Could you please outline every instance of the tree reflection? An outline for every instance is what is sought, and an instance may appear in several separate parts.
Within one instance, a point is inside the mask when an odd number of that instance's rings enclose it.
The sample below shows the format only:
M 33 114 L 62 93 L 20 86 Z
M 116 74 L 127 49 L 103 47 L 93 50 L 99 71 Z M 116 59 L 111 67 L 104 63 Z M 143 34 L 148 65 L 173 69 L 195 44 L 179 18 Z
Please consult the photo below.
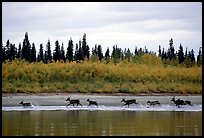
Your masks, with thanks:
M 2 118 L 3 122 L 2 127 L 3 136 L 12 135 L 17 135 L 50 136 L 91 136 L 93 135 L 98 136 L 107 135 L 105 136 L 114 135 L 134 135 L 155 136 L 164 135 L 168 136 L 173 135 L 182 135 L 193 136 L 202 135 L 202 112 L 169 112 L 161 111 L 163 112 L 139 111 L 90 111 L 72 110 L 67 111 L 4 111 L 2 113 Z

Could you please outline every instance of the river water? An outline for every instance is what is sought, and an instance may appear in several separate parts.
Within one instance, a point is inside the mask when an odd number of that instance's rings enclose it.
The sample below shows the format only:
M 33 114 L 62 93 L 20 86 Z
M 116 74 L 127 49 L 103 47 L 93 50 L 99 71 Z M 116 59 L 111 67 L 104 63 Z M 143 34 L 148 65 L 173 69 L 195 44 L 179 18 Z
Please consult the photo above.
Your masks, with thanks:
M 98 107 L 93 106 L 89 107 L 85 106 L 79 107 L 51 106 L 33 106 L 28 108 L 24 108 L 20 106 L 12 107 L 2 107 L 2 135 L 5 136 L 119 136 L 123 135 L 128 136 L 202 136 L 202 104 L 199 104 L 191 106 L 186 105 L 179 108 L 174 105 L 167 105 L 157 106 L 152 107 L 145 105 L 132 105 L 128 108 L 129 107 L 113 106 L 107 106 L 101 105 Z

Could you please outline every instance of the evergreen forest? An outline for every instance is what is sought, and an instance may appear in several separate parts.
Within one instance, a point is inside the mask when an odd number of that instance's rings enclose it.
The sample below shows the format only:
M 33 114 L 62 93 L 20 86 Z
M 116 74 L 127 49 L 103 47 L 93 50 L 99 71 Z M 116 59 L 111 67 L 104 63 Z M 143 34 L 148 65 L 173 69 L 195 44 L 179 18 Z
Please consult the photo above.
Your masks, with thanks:
M 36 50 L 35 43 L 30 43 L 27 31 L 21 45 L 21 43 L 17 46 L 8 40 L 4 45 L 2 41 L 1 63 L 2 61 L 2 91 L 5 93 L 39 93 L 46 92 L 51 93 L 60 92 L 103 93 L 131 93 L 135 94 L 142 93 L 165 93 L 202 94 L 202 46 L 199 50 L 196 57 L 193 49 L 184 48 L 181 43 L 178 47 L 177 45 L 178 51 L 176 52 L 172 37 L 169 41 L 168 49 L 164 49 L 159 44 L 158 49 L 158 54 L 154 51 L 150 51 L 145 47 L 144 49 L 135 47 L 135 51 L 132 51 L 128 48 L 122 49 L 115 45 L 112 48 L 112 52 L 108 48 L 104 50 L 101 45 L 95 45 L 94 47 L 90 47 L 87 43 L 86 38 L 86 34 L 83 35 L 82 40 L 75 44 L 71 38 L 70 39 L 67 44 L 61 43 L 57 40 L 52 45 L 49 39 L 46 45 L 40 44 L 39 50 Z M 52 52 L 51 45 L 56 46 Z

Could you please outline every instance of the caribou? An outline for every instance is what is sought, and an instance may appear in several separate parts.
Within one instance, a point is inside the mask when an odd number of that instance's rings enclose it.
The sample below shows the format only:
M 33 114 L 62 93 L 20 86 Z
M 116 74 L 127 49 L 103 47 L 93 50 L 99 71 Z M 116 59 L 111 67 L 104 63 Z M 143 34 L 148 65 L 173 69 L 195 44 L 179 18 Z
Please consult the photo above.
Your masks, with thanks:
M 184 100 L 178 99 L 176 101 L 174 96 L 171 101 L 173 101 L 179 109 L 181 107 L 178 105 L 185 105 L 186 104 Z
M 19 103 L 22 104 L 23 107 L 26 107 L 31 106 L 31 103 L 25 103 L 22 101 Z
M 176 101 L 174 96 L 171 101 L 173 101 L 176 105 L 177 106 L 180 108 L 179 104 L 180 105 L 191 105 L 192 107 L 191 101 L 187 100 L 183 101 L 185 100 L 177 99 Z
M 191 101 L 185 100 L 185 103 L 192 106 Z
M 69 96 L 66 100 L 67 101 L 71 102 L 66 106 L 66 107 L 72 104 L 74 108 L 75 103 L 77 106 L 79 105 L 83 106 L 80 104 L 80 100 L 78 99 L 73 99 L 71 100 Z
M 160 105 L 160 103 L 157 99 L 156 101 L 147 101 L 147 104 L 148 102 L 151 107 L 151 104 L 154 108 L 154 105 L 158 105 L 156 104 Z
M 88 106 L 92 105 L 96 105 L 98 108 L 98 103 L 95 101 L 91 101 L 88 99 L 87 98 L 87 102 L 89 102 L 89 105 Z
M 138 104 L 136 101 L 136 99 L 126 100 L 124 99 L 126 98 L 122 98 L 121 102 L 124 102 L 124 105 L 120 106 L 122 107 L 126 105 L 128 105 L 129 108 L 129 105 L 135 103 L 133 104 Z

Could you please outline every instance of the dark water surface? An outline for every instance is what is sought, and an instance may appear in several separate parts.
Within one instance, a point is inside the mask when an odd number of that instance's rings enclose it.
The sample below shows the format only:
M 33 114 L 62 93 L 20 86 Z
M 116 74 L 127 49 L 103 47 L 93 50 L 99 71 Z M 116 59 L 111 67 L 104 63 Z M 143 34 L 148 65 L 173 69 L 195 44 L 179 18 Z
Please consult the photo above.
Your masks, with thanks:
M 93 135 L 98 136 L 107 135 L 131 135 L 138 136 L 142 135 L 149 136 L 157 136 L 161 135 L 170 136 L 202 136 L 202 111 L 197 112 L 181 111 L 86 111 L 82 110 L 54 111 L 31 111 L 2 111 L 2 135 L 5 136 L 10 135 L 43 136 L 89 136 Z

